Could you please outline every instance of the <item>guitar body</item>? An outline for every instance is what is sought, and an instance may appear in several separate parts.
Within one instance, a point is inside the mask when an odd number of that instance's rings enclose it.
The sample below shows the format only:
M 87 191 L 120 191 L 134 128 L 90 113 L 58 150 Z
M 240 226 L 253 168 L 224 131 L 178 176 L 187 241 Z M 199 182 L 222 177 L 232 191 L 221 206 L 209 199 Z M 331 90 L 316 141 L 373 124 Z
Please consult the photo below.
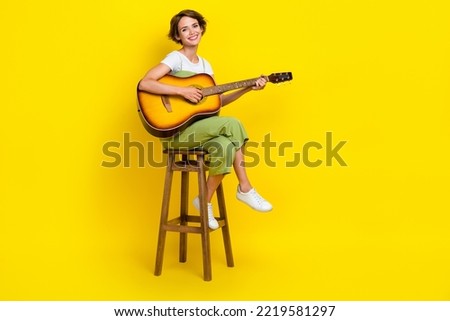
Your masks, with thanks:
M 140 115 L 146 129 L 153 135 L 157 137 L 169 137 L 182 130 L 197 120 L 219 114 L 221 106 L 221 99 L 219 95 L 204 96 L 202 100 L 196 104 L 190 102 L 179 96 L 165 96 L 153 94 L 138 90 L 138 102 Z M 193 86 L 199 88 L 211 87 L 215 85 L 213 78 L 207 74 L 197 74 L 189 77 L 183 78 L 167 75 L 158 80 L 159 82 L 170 85 L 179 86 Z

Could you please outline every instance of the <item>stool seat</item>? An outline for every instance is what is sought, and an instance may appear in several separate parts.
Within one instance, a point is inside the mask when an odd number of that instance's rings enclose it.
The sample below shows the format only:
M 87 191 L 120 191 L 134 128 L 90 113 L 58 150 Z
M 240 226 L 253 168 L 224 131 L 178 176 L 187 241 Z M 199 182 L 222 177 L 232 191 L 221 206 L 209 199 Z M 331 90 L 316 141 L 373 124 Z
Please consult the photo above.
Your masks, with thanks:
M 166 231 L 176 232 L 180 233 L 179 258 L 179 262 L 186 262 L 187 258 L 187 233 L 193 233 L 200 234 L 202 243 L 203 273 L 203 277 L 205 281 L 210 281 L 212 277 L 211 257 L 210 238 L 209 234 L 211 231 L 208 225 L 208 213 L 206 195 L 207 190 L 206 183 L 206 171 L 208 170 L 207 151 L 199 149 L 166 149 L 162 152 L 168 155 L 161 212 L 155 268 L 154 275 L 161 275 L 163 260 L 166 235 Z M 222 232 L 226 256 L 227 266 L 232 267 L 234 266 L 228 220 L 226 209 L 222 183 L 221 182 L 216 191 L 219 211 L 219 215 L 216 219 Z M 169 209 L 173 175 L 174 172 L 181 172 L 180 212 L 177 217 L 169 219 Z M 197 173 L 198 185 L 198 193 L 200 204 L 200 215 L 191 215 L 188 213 L 189 191 L 189 174 L 192 172 Z M 177 156 L 182 159 L 177 160 Z

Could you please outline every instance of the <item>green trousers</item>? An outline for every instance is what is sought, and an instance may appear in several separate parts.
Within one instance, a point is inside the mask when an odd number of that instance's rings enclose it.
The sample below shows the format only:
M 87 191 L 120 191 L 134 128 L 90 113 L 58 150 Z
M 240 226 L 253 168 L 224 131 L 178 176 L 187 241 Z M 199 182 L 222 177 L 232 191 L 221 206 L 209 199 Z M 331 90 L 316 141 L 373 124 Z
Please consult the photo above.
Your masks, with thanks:
M 236 151 L 240 149 L 248 139 L 247 133 L 240 121 L 232 117 L 213 116 L 195 122 L 177 135 L 169 138 L 160 139 L 164 148 L 188 148 L 186 149 L 202 148 L 206 150 L 209 154 L 210 163 L 209 168 L 210 175 L 227 174 L 231 172 Z

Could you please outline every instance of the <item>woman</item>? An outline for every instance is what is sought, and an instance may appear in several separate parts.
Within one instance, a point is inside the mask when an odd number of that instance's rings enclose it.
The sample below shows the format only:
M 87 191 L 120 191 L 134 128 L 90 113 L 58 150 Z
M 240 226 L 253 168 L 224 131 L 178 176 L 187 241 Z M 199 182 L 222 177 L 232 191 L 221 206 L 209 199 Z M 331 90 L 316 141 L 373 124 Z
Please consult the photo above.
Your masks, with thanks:
M 213 214 L 213 210 L 211 202 L 213 195 L 225 175 L 231 172 L 232 167 L 235 171 L 239 182 L 236 198 L 258 211 L 265 212 L 272 210 L 272 205 L 258 194 L 251 184 L 244 166 L 244 158 L 242 147 L 248 139 L 246 132 L 242 125 L 236 118 L 214 116 L 196 121 L 177 135 L 162 140 L 164 147 L 181 148 L 179 147 L 196 148 L 201 147 L 207 150 L 210 155 L 211 164 L 207 181 L 207 194 L 209 227 L 216 230 L 219 226 Z M 183 10 L 172 18 L 170 24 L 169 38 L 182 46 L 179 50 L 171 52 L 157 65 L 148 71 L 139 84 L 139 90 L 161 95 L 179 95 L 194 103 L 199 102 L 202 98 L 201 90 L 191 86 L 181 87 L 161 83 L 157 81 L 167 74 L 183 77 L 198 73 L 206 73 L 213 76 L 212 68 L 208 61 L 197 54 L 198 47 L 206 28 L 206 21 L 200 13 L 192 10 Z M 229 104 L 251 90 L 259 90 L 264 88 L 266 83 L 265 77 L 261 77 L 256 81 L 256 85 L 238 90 L 222 95 L 222 106 Z M 195 207 L 199 209 L 199 200 L 197 196 L 193 202 Z

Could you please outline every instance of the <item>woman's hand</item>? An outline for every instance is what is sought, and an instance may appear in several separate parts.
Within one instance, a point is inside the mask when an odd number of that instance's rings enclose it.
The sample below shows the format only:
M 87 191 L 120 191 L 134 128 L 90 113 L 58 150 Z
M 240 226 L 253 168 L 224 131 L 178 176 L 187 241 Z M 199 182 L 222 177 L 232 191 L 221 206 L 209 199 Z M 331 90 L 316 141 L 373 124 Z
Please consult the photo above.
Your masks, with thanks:
M 202 101 L 203 95 L 201 89 L 191 86 L 187 86 L 189 87 L 180 87 L 180 95 L 187 100 L 193 103 L 198 103 L 201 99 Z
M 255 86 L 252 87 L 253 90 L 259 90 L 264 89 L 265 86 L 267 82 L 267 80 L 265 76 L 261 76 L 260 78 L 256 80 L 256 82 Z

